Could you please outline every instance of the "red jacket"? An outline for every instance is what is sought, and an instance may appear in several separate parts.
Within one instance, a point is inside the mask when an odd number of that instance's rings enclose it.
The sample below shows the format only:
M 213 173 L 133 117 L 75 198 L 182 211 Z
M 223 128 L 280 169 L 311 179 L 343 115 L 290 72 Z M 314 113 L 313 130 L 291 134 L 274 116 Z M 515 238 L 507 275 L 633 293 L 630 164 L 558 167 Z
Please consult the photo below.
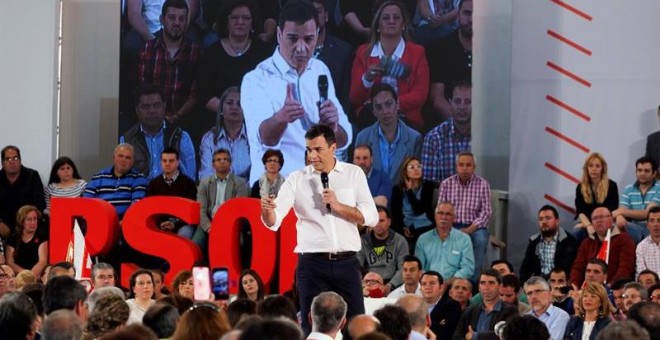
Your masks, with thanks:
M 627 278 L 634 279 L 635 261 L 636 254 L 635 253 L 636 248 L 634 243 L 630 236 L 626 233 L 621 231 L 615 226 L 612 231 L 610 246 L 607 280 L 608 284 L 620 279 Z M 596 258 L 603 242 L 592 234 L 581 243 L 574 263 L 571 269 L 570 282 L 580 287 L 584 280 L 586 267 L 590 258 Z
M 411 67 L 411 72 L 407 79 L 399 79 L 397 83 L 400 109 L 406 116 L 412 127 L 419 131 L 423 129 L 424 125 L 421 110 L 427 99 L 429 88 L 429 70 L 424 47 L 406 40 L 404 52 L 400 61 L 401 62 Z M 360 108 L 369 98 L 369 93 L 370 89 L 366 89 L 362 81 L 362 77 L 369 65 L 380 63 L 379 58 L 368 56 L 366 52 L 368 44 L 363 44 L 357 49 L 352 69 L 350 93 L 350 101 L 356 108 Z M 380 83 L 380 78 L 374 80 L 374 84 Z

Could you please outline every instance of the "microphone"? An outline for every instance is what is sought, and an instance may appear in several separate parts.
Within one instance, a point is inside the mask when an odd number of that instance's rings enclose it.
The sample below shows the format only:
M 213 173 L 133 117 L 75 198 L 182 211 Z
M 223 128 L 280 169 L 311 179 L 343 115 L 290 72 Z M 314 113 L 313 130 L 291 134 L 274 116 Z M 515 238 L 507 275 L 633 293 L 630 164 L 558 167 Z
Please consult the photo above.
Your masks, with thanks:
M 328 175 L 326 172 L 322 172 L 320 175 L 321 177 L 321 181 L 324 189 L 328 189 L 329 187 L 329 182 Z M 331 209 L 330 204 L 326 204 L 327 211 L 331 213 Z
M 328 79 L 327 75 L 319 75 L 318 80 L 319 97 L 320 96 L 318 107 L 319 105 L 319 109 L 320 111 L 321 104 L 327 100 L 328 100 Z

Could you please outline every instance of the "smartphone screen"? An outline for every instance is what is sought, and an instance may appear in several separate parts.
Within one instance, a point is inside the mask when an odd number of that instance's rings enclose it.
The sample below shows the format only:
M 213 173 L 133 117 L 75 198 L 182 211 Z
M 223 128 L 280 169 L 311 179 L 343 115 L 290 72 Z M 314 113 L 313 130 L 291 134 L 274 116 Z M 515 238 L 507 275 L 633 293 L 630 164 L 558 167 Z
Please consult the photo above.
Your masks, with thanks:
M 193 267 L 194 296 L 194 300 L 208 301 L 211 296 L 211 290 L 209 268 L 207 267 Z
M 229 290 L 228 269 L 224 267 L 220 268 L 213 268 L 212 274 L 213 292 L 216 300 L 229 300 Z

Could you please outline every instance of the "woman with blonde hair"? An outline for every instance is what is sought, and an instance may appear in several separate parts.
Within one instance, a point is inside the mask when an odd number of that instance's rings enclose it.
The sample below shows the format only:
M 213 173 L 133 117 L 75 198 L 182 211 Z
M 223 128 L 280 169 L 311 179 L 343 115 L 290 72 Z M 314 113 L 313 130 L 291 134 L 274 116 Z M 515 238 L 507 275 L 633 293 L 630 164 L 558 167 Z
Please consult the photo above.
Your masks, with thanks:
M 48 263 L 48 241 L 47 234 L 38 229 L 38 224 L 41 217 L 41 212 L 35 206 L 29 205 L 24 205 L 18 211 L 16 215 L 16 232 L 7 240 L 6 259 L 7 264 L 15 272 L 20 272 L 26 269 L 31 270 L 35 277 L 41 277 L 42 272 Z
M 592 152 L 585 160 L 583 167 L 583 171 L 580 183 L 576 187 L 575 205 L 576 213 L 575 218 L 579 221 L 575 228 L 585 228 L 589 229 L 591 225 L 590 217 L 594 210 L 599 207 L 605 207 L 612 211 L 616 210 L 619 205 L 619 196 L 617 183 L 608 178 L 608 168 L 607 163 L 602 155 L 597 152 Z M 586 237 L 585 232 L 579 229 L 574 234 L 579 242 Z
M 599 332 L 609 324 L 611 320 L 611 315 L 615 309 L 610 302 L 603 284 L 595 282 L 587 282 L 579 295 L 579 299 L 577 304 L 578 310 L 578 315 L 572 316 L 566 327 L 564 339 L 571 340 L 595 340 Z

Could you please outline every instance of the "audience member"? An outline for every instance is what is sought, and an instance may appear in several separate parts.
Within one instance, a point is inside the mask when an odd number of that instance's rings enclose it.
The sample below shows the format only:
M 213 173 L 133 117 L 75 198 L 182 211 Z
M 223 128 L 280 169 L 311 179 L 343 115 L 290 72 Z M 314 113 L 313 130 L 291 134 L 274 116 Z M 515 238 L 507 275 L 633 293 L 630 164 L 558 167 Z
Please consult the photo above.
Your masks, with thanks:
M 197 192 L 197 200 L 200 204 L 200 222 L 193 237 L 193 242 L 200 246 L 205 255 L 208 248 L 208 232 L 211 227 L 211 222 L 220 206 L 230 199 L 238 197 L 248 197 L 249 193 L 246 181 L 242 178 L 237 176 L 231 172 L 232 157 L 230 152 L 226 149 L 219 149 L 213 152 L 213 165 L 215 172 L 213 175 L 200 180 Z
M 422 273 L 423 273 L 421 261 L 413 255 L 406 255 L 403 259 L 402 269 L 401 272 L 403 284 L 391 292 L 387 298 L 396 299 L 407 294 L 414 294 L 421 297 L 422 295 L 420 281 Z
M 220 97 L 219 102 L 219 108 L 216 112 L 216 118 L 213 127 L 204 134 L 201 139 L 200 151 L 200 158 L 199 181 L 213 175 L 216 171 L 213 156 L 215 151 L 221 149 L 229 150 L 231 155 L 240 155 L 240 157 L 236 157 L 231 164 L 231 173 L 243 179 L 247 182 L 250 174 L 251 164 L 249 155 L 250 151 L 248 139 L 246 132 L 244 114 L 241 105 L 239 87 L 235 86 L 231 86 L 224 91 Z
M 169 294 L 169 291 L 165 285 L 164 282 L 165 279 L 164 274 L 162 271 L 153 269 L 150 269 L 150 270 L 152 274 L 154 285 L 154 299 L 158 300 L 159 299 Z
M 622 321 L 620 322 L 613 322 L 607 325 L 598 335 L 597 340 L 625 340 L 630 339 L 647 340 L 651 339 L 648 332 L 644 329 L 637 323 L 632 321 Z
M 338 151 L 344 152 L 352 140 L 352 128 L 336 96 L 332 79 L 328 79 L 328 100 L 319 104 L 318 80 L 320 75 L 331 77 L 329 69 L 320 61 L 312 57 L 317 40 L 316 10 L 312 4 L 298 1 L 288 1 L 280 13 L 278 37 L 279 46 L 272 56 L 263 61 L 252 71 L 246 74 L 241 85 L 241 101 L 245 112 L 247 132 L 250 139 L 251 164 L 258 164 L 260 158 L 266 149 L 279 148 L 287 161 L 280 172 L 287 177 L 291 172 L 303 168 L 305 160 L 302 156 L 306 147 L 304 136 L 308 128 L 317 123 L 329 125 L 336 136 Z M 249 180 L 253 181 L 260 177 L 261 171 L 256 167 L 252 167 Z
M 454 84 L 472 79 L 472 39 L 473 33 L 472 24 L 473 0 L 464 0 L 459 3 L 458 18 L 458 29 L 427 48 L 427 57 L 429 61 L 430 79 L 429 99 L 433 109 L 433 114 L 444 120 L 449 119 L 454 116 L 454 111 L 448 100 L 452 95 Z
M 142 322 L 143 325 L 149 328 L 156 334 L 159 339 L 166 339 L 172 337 L 176 329 L 178 323 L 180 319 L 180 315 L 176 307 L 167 303 L 158 302 L 147 310 L 143 317 Z
M 576 213 L 575 217 L 578 221 L 577 228 L 591 229 L 592 222 L 590 218 L 595 209 L 602 206 L 608 208 L 611 212 L 618 208 L 619 204 L 619 196 L 617 183 L 608 178 L 608 168 L 607 163 L 601 153 L 593 152 L 585 160 L 582 170 L 581 182 L 577 185 L 576 190 L 575 203 Z M 580 235 L 578 238 L 578 244 L 586 237 L 586 233 L 575 232 Z
M 546 325 L 537 318 L 530 315 L 519 315 L 510 319 L 504 326 L 500 339 L 507 340 L 525 340 L 529 339 L 540 340 L 550 340 L 551 338 L 550 334 Z
M 383 206 L 376 206 L 379 216 L 379 221 L 371 232 L 365 233 L 361 238 L 362 245 L 360 250 L 357 254 L 357 258 L 364 271 L 372 271 L 378 273 L 386 283 L 383 288 L 383 295 L 387 296 L 392 290 L 398 287 L 403 283 L 402 272 L 404 257 L 409 254 L 408 245 L 404 237 L 390 229 L 391 223 L 391 215 L 388 209 Z
M 185 36 L 190 23 L 195 21 L 195 17 L 189 17 L 189 5 L 186 0 L 167 0 L 162 3 L 160 22 L 161 30 L 157 37 L 146 42 L 139 52 L 138 71 L 138 84 L 152 84 L 162 89 L 165 117 L 169 123 L 174 123 L 184 116 L 192 114 L 196 103 L 196 87 L 195 83 L 200 49 L 198 45 L 187 40 Z M 198 12 L 194 8 L 191 12 Z M 195 3 L 194 7 L 200 6 Z
M 351 319 L 347 327 L 349 335 L 351 339 L 357 339 L 366 334 L 379 331 L 381 328 L 380 321 L 372 315 L 362 314 L 356 316 Z
M 424 119 L 421 113 L 422 106 L 426 101 L 429 89 L 429 68 L 423 47 L 412 42 L 410 35 L 410 22 L 404 5 L 396 1 L 387 1 L 380 3 L 372 21 L 369 42 L 358 47 L 353 64 L 351 75 L 350 100 L 354 107 L 360 108 L 358 118 L 358 126 L 363 127 L 369 121 L 367 116 L 369 97 L 369 91 L 374 85 L 387 84 L 394 88 L 399 97 L 393 101 L 400 103 L 400 108 L 411 127 L 418 131 L 424 129 Z M 421 152 L 421 136 L 418 148 L 416 155 Z
M 438 338 L 443 339 L 451 338 L 455 331 L 462 312 L 460 303 L 452 299 L 445 291 L 447 285 L 443 285 L 443 277 L 436 271 L 430 270 L 423 273 L 420 282 L 422 290 L 422 295 L 424 300 L 428 306 L 428 312 L 430 319 L 430 329 Z
M 145 326 L 138 324 L 130 324 L 125 327 L 101 337 L 99 340 L 157 340 L 155 333 Z
M 494 328 L 497 323 L 501 321 L 507 321 L 512 317 L 518 315 L 518 311 L 516 307 L 503 303 L 499 297 L 499 290 L 501 286 L 501 278 L 500 273 L 493 269 L 486 269 L 481 274 L 479 280 L 479 291 L 483 300 L 481 304 L 469 306 L 462 314 L 455 332 L 453 336 L 455 340 L 472 338 L 473 337 L 494 337 Z
M 276 197 L 285 179 L 280 172 L 284 163 L 283 155 L 281 151 L 276 149 L 269 149 L 264 152 L 261 160 L 265 167 L 265 171 L 258 180 L 255 181 L 252 187 L 250 197 L 257 198 L 266 197 L 273 195 Z
M 128 320 L 128 324 L 137 323 L 141 323 L 145 313 L 149 308 L 155 304 L 153 297 L 154 292 L 153 277 L 150 271 L 145 269 L 141 269 L 134 271 L 130 278 L 130 288 L 129 297 L 126 301 L 130 309 L 130 315 Z
M 442 2 L 424 1 L 417 2 L 417 5 L 414 22 L 416 26 L 414 32 L 415 40 L 419 43 L 427 46 L 448 35 L 454 31 L 458 26 L 457 20 L 458 14 L 458 7 L 461 1 L 457 0 L 451 0 Z
M 634 305 L 628 312 L 628 320 L 636 321 L 640 326 L 647 330 L 652 340 L 660 339 L 660 307 L 656 302 L 656 304 L 649 302 L 641 302 Z
M 16 275 L 15 282 L 15 289 L 18 291 L 22 291 L 23 287 L 27 284 L 32 284 L 37 282 L 34 273 L 31 272 L 33 271 L 27 270 L 23 270 Z
M 261 278 L 255 270 L 249 269 L 244 269 L 241 273 L 239 278 L 238 297 L 239 299 L 242 298 L 248 299 L 257 303 L 264 300 L 265 294 L 265 287 L 263 282 Z
M 362 129 L 357 135 L 356 144 L 361 145 L 365 144 L 370 146 L 373 153 L 373 167 L 389 175 L 391 182 L 399 181 L 405 170 L 399 165 L 408 157 L 420 157 L 423 140 L 421 134 L 406 124 L 399 116 L 399 97 L 395 89 L 387 83 L 379 83 L 370 88 L 369 100 L 377 121 L 373 124 Z
M 596 282 L 587 282 L 581 292 L 578 303 L 579 314 L 571 317 L 566 327 L 564 339 L 568 340 L 595 339 L 598 334 L 610 323 L 610 316 L 614 309 L 609 300 L 607 294 L 603 285 Z
M 520 298 L 520 294 L 521 284 L 519 279 L 513 274 L 502 275 L 502 284 L 500 288 L 500 299 L 505 303 L 518 307 L 519 314 L 525 314 L 531 311 L 532 307 L 528 304 L 519 300 Z
M 632 278 L 634 274 L 635 258 L 635 246 L 633 241 L 627 233 L 621 231 L 619 227 L 614 225 L 612 215 L 607 207 L 599 207 L 594 210 L 592 217 L 594 232 L 586 239 L 579 246 L 577 255 L 572 267 L 570 277 L 573 284 L 580 286 L 585 278 L 585 270 L 589 259 L 595 258 L 599 253 L 602 245 L 605 241 L 609 230 L 611 230 L 611 234 L 608 247 L 607 258 L 607 282 L 610 283 L 622 278 Z
M 225 312 L 212 303 L 204 302 L 195 304 L 186 312 L 182 315 L 175 332 L 171 338 L 173 340 L 195 340 L 218 339 L 226 333 L 230 331 L 230 326 Z
M 406 311 L 411 327 L 410 340 L 424 340 L 431 337 L 435 339 L 437 335 L 431 332 L 429 327 L 431 322 L 429 315 L 429 305 L 419 296 L 408 294 L 409 295 L 402 296 L 398 299 L 396 305 L 400 307 Z
M 549 285 L 547 281 L 541 277 L 537 276 L 533 276 L 525 282 L 524 286 L 525 294 L 528 296 L 532 310 L 527 313 L 537 318 L 545 324 L 550 334 L 550 338 L 554 340 L 559 340 L 563 339 L 567 324 L 570 318 L 568 313 L 557 307 L 552 304 L 552 297 Z
M 30 298 L 23 293 L 17 292 L 10 292 L 3 295 L 0 299 L 0 332 L 3 338 L 12 339 L 34 339 L 36 334 L 35 322 L 37 318 L 37 312 L 35 307 Z
M 181 172 L 191 178 L 195 178 L 196 172 L 195 150 L 189 134 L 180 128 L 173 125 L 165 119 L 165 98 L 161 90 L 150 84 L 145 84 L 138 87 L 135 92 L 136 101 L 135 106 L 138 122 L 121 136 L 119 140 L 120 144 L 127 143 L 132 145 L 134 149 L 133 157 L 133 168 L 150 180 L 158 176 L 161 172 L 161 166 L 158 160 L 165 147 L 172 147 L 178 150 L 181 158 Z
M 422 263 L 422 267 L 424 271 L 433 270 L 438 272 L 444 277 L 450 278 L 454 277 L 469 278 L 473 277 L 475 268 L 474 263 L 474 254 L 471 241 L 469 236 L 453 227 L 455 219 L 455 209 L 452 203 L 448 202 L 441 202 L 436 206 L 435 217 L 435 222 L 436 228 L 421 235 L 416 245 L 415 253 Z
M 653 302 L 659 304 L 660 304 L 660 284 L 656 284 L 648 289 L 649 295 L 649 299 Z
M 433 196 L 435 187 L 433 183 L 422 180 L 422 168 L 421 163 L 417 157 L 408 157 L 401 165 L 401 177 L 398 182 L 393 188 L 392 193 L 392 200 L 391 204 L 394 227 L 395 231 L 405 236 L 409 244 L 409 249 L 416 249 L 415 245 L 420 235 L 426 232 L 434 229 L 435 225 L 433 200 Z
M 48 316 L 54 311 L 62 309 L 73 310 L 84 325 L 88 317 L 88 308 L 86 303 L 87 297 L 87 293 L 84 286 L 69 276 L 59 276 L 51 279 L 46 284 L 43 295 L 43 299 L 44 313 Z
M 341 18 L 337 23 L 341 23 L 342 36 L 355 47 L 369 41 L 371 34 L 373 18 L 373 14 L 380 3 L 375 0 L 361 1 L 357 2 L 348 0 L 337 0 L 337 8 L 340 12 Z
M 647 289 L 656 284 L 660 283 L 660 280 L 658 275 L 655 271 L 647 269 L 645 269 L 638 273 L 637 278 L 637 282 L 638 282 L 643 285 Z
M 44 192 L 46 204 L 45 214 L 50 214 L 51 198 L 67 198 L 69 197 L 74 198 L 81 197 L 88 182 L 82 179 L 74 162 L 68 157 L 64 156 L 57 159 L 54 163 L 51 169 L 48 185 L 44 188 Z
M 627 316 L 626 317 L 627 310 L 625 307 L 624 298 L 625 290 L 624 286 L 628 283 L 633 281 L 627 278 L 628 279 L 621 279 L 613 282 L 611 285 L 612 296 L 614 297 L 614 306 L 617 310 L 613 314 L 613 319 L 619 321 L 626 320 Z
M 313 300 L 311 307 L 311 312 L 309 316 L 312 326 L 312 333 L 309 334 L 308 339 L 324 339 L 329 338 L 334 339 L 344 326 L 346 322 L 347 305 L 343 298 L 338 294 L 331 291 L 318 294 Z
M 257 305 L 254 301 L 244 298 L 238 298 L 229 304 L 226 311 L 227 312 L 228 320 L 232 329 L 235 329 L 239 323 L 246 319 L 250 316 L 256 314 Z
M 561 268 L 569 272 L 576 256 L 578 245 L 574 237 L 563 228 L 560 227 L 560 222 L 557 210 L 553 206 L 545 205 L 538 211 L 538 223 L 540 232 L 530 237 L 522 264 L 520 268 L 520 277 L 521 281 L 525 281 L 532 276 L 541 276 L 548 277 L 553 268 Z
M 448 280 L 447 283 L 447 288 L 449 291 L 449 296 L 456 301 L 461 305 L 461 310 L 465 311 L 469 305 L 472 297 L 472 282 L 468 279 L 459 278 L 455 277 Z
M 110 264 L 102 262 L 98 262 L 92 266 L 91 275 L 92 282 L 92 286 L 95 288 L 111 286 L 115 286 L 116 280 L 114 268 Z
M 191 298 L 187 298 L 180 295 L 171 294 L 173 295 L 164 296 L 157 301 L 158 302 L 166 303 L 176 307 L 180 315 L 186 312 L 189 308 L 193 306 L 194 302 Z
M 250 340 L 254 339 L 271 340 L 300 340 L 304 339 L 302 330 L 300 328 L 297 324 L 286 318 L 276 318 L 278 319 L 256 320 L 245 327 L 240 335 L 239 340 Z
M 298 322 L 297 311 L 295 306 L 290 298 L 282 295 L 275 295 L 266 298 L 258 303 L 256 311 L 256 314 L 265 319 L 283 317 L 290 319 L 294 322 Z
M 367 144 L 358 144 L 353 151 L 353 163 L 363 169 L 365 173 L 371 194 L 374 198 L 374 202 L 379 205 L 388 207 L 391 199 L 392 191 L 392 183 L 388 174 L 380 170 L 373 166 L 373 154 L 372 147 Z
M 50 340 L 75 340 L 84 339 L 83 334 L 83 325 L 77 316 L 73 311 L 62 309 L 63 310 L 58 310 L 50 314 L 44 323 L 40 333 L 43 339 Z
M 31 284 L 28 284 L 23 287 L 22 292 L 29 297 L 32 301 L 37 311 L 36 328 L 39 331 L 42 327 L 43 321 L 45 317 L 43 302 L 43 294 L 45 287 L 42 283 L 35 283 Z M 0 293 L 0 298 L 2 295 Z
M 185 198 L 192 200 L 196 200 L 197 194 L 197 189 L 194 181 L 186 175 L 180 172 L 179 152 L 175 147 L 168 146 L 163 149 L 160 154 L 160 163 L 162 172 L 151 180 L 148 185 L 146 191 L 146 196 L 169 196 Z M 171 215 L 159 215 L 156 221 L 156 226 L 163 231 L 175 233 L 180 236 L 191 239 L 195 230 L 193 226 Z
M 125 326 L 129 319 L 130 309 L 128 305 L 123 298 L 115 295 L 108 295 L 99 299 L 89 317 L 85 326 L 85 339 L 97 339 L 104 335 L 112 332 Z M 49 315 L 48 320 L 51 316 Z
M 474 272 L 473 281 L 478 282 L 478 274 L 482 268 L 487 248 L 489 237 L 487 226 L 492 213 L 490 185 L 484 178 L 475 175 L 476 165 L 474 157 L 471 153 L 462 152 L 458 154 L 456 163 L 457 173 L 443 181 L 440 186 L 438 202 L 449 202 L 453 204 L 455 211 L 454 227 L 471 236 L 474 255 Z
M 451 107 L 454 115 L 431 130 L 425 135 L 422 149 L 422 163 L 424 171 L 423 176 L 425 180 L 440 183 L 456 173 L 456 158 L 459 153 L 464 152 L 470 152 L 471 148 L 471 122 L 472 108 L 471 104 L 472 94 L 472 85 L 468 82 L 459 82 L 454 86 L 451 98 Z
M 651 207 L 660 204 L 660 182 L 656 181 L 657 169 L 657 165 L 653 159 L 648 157 L 641 157 L 635 161 L 636 177 L 636 182 L 625 187 L 619 201 L 619 208 L 613 211 L 612 214 L 619 229 L 625 229 L 629 233 L 636 245 L 649 234 L 646 224 L 646 220 Z
M 172 295 L 177 296 L 181 296 L 192 300 L 194 295 L 194 281 L 192 276 L 192 272 L 188 270 L 181 270 L 175 277 L 172 282 Z
M 2 168 L 0 171 L 0 238 L 7 239 L 15 230 L 17 224 L 16 220 L 18 209 L 26 205 L 30 205 L 35 206 L 40 213 L 46 208 L 43 185 L 40 177 L 37 171 L 22 165 L 21 154 L 18 147 L 11 145 L 7 145 L 0 152 L 2 159 Z
M 654 206 L 649 209 L 647 217 L 647 227 L 650 235 L 645 238 L 637 245 L 636 252 L 636 276 L 639 277 L 642 271 L 649 270 L 656 273 L 656 282 L 658 284 L 657 273 L 660 273 L 660 207 Z
M 16 214 L 16 229 L 13 235 L 6 241 L 6 261 L 8 266 L 15 272 L 20 272 L 24 270 L 30 270 L 36 277 L 40 277 L 44 268 L 48 263 L 48 236 L 44 230 L 38 228 L 38 224 L 41 217 L 41 212 L 37 207 L 30 205 L 25 205 L 20 208 Z
M 381 332 L 389 336 L 393 340 L 407 340 L 411 332 L 412 328 L 406 311 L 401 307 L 394 305 L 387 305 L 374 312 L 374 316 L 380 321 L 381 327 Z
M 98 287 L 93 290 L 89 295 L 86 302 L 89 313 L 92 313 L 95 309 L 96 305 L 98 301 L 106 296 L 116 296 L 124 300 L 126 297 L 123 291 L 119 287 L 111 286 L 106 286 L 104 287 Z
M 623 302 L 625 307 L 626 312 L 630 310 L 632 306 L 643 301 L 648 301 L 648 292 L 646 288 L 639 283 L 635 282 L 630 282 L 624 285 L 624 292 L 622 296 L 624 300 Z

